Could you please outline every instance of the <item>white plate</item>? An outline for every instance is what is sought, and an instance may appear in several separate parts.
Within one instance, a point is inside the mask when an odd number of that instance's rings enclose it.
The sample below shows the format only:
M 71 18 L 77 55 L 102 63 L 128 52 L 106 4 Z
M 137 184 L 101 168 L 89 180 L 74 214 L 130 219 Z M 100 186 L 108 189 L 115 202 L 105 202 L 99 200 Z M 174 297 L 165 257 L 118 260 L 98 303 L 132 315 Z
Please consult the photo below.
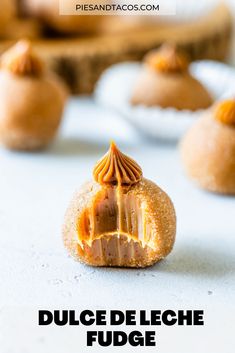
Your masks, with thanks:
M 136 80 L 141 69 L 141 64 L 135 63 L 121 63 L 113 66 L 104 72 L 97 85 L 95 92 L 95 97 L 98 103 L 113 110 L 117 111 L 144 134 L 156 139 L 172 141 L 178 141 L 187 130 L 203 112 L 203 110 L 193 112 L 184 110 L 178 111 L 172 108 L 163 109 L 158 107 L 131 106 L 129 102 Z M 235 96 L 235 70 L 224 64 L 212 61 L 200 61 L 192 64 L 190 69 L 192 74 L 205 85 L 216 101 L 226 97 Z

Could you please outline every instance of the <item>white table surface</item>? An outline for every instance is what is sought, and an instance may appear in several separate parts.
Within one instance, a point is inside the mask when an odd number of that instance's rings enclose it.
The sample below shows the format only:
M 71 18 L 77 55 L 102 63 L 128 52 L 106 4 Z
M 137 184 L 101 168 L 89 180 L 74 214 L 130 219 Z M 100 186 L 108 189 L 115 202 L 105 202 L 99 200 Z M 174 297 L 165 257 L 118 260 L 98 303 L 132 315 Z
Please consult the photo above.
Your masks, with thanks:
M 231 353 L 235 351 L 232 345 L 232 322 L 234 326 L 235 271 L 235 198 L 218 196 L 199 190 L 186 179 L 181 168 L 177 146 L 158 144 L 145 140 L 123 120 L 114 114 L 97 107 L 87 98 L 71 102 L 67 110 L 63 127 L 59 137 L 53 146 L 43 153 L 30 154 L 14 153 L 0 149 L 0 267 L 1 279 L 0 302 L 0 351 L 4 353 L 53 352 L 64 353 L 86 352 L 85 343 L 85 331 L 81 328 L 38 328 L 37 323 L 37 312 L 38 308 L 61 309 L 67 308 L 72 309 L 98 308 L 109 309 L 194 309 L 199 308 L 205 310 L 206 327 L 200 328 L 158 328 L 158 350 L 140 348 L 138 352 L 155 351 L 166 353 L 186 353 Z M 114 139 L 124 152 L 136 159 L 143 169 L 145 177 L 150 178 L 168 192 L 174 202 L 178 219 L 177 240 L 173 251 L 167 259 L 151 268 L 143 270 L 104 269 L 91 268 L 80 264 L 69 257 L 64 249 L 61 237 L 61 228 L 65 211 L 74 191 L 86 180 L 90 178 L 93 165 L 107 150 L 110 139 Z M 116 348 L 108 352 L 132 352 L 132 348 L 120 349 Z M 108 351 L 95 348 L 93 352 Z

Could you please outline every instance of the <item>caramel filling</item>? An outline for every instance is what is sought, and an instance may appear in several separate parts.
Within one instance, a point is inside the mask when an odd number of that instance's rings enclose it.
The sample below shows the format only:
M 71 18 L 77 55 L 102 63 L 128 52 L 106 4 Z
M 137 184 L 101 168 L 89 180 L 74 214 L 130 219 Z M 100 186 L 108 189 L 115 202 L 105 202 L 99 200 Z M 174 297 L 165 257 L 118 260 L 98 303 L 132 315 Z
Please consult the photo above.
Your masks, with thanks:
M 15 75 L 20 76 L 33 76 L 33 77 L 42 75 L 44 68 L 43 63 L 38 56 L 34 53 L 30 42 L 26 40 L 20 40 L 16 45 L 11 48 L 2 56 L 1 61 L 1 68 L 7 70 Z
M 157 71 L 164 73 L 180 73 L 188 70 L 189 65 L 189 61 L 185 55 L 181 53 L 178 52 L 174 46 L 167 44 L 168 45 L 163 45 L 160 49 L 152 51 L 146 56 L 145 61 L 148 66 Z
M 220 122 L 227 125 L 235 126 L 235 100 L 231 100 L 226 100 L 222 102 L 218 103 L 218 104 L 215 109 L 215 119 Z
M 146 214 L 144 204 L 135 195 L 125 192 L 118 187 L 106 188 L 100 192 L 95 198 L 91 207 L 85 210 L 78 225 L 78 242 L 81 247 L 87 246 L 93 249 L 93 256 L 114 257 L 116 261 L 125 258 L 123 257 L 136 258 L 137 254 L 149 248 L 154 249 L 154 247 L 151 243 L 152 232 L 145 219 Z
M 114 142 L 111 142 L 110 148 L 106 155 L 97 163 L 94 169 L 93 174 L 95 180 L 102 185 L 132 185 L 140 181 L 142 177 L 142 170 L 138 164 L 134 160 L 127 156 L 122 153 L 117 147 Z

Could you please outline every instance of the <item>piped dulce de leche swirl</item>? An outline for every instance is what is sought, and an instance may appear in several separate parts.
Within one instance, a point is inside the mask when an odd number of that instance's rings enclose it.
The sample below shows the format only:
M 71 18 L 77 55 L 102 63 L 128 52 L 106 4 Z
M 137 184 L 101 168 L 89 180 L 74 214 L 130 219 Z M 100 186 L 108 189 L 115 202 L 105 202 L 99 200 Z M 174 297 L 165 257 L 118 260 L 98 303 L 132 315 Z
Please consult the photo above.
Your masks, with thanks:
M 165 73 L 178 73 L 182 72 L 187 71 L 187 70 L 189 66 L 189 61 L 185 55 L 181 53 L 180 54 L 174 46 L 168 44 L 164 44 L 160 49 L 156 50 L 154 50 L 147 55 L 145 59 L 145 62 L 148 66 L 157 71 Z
M 127 156 L 122 153 L 112 141 L 109 150 L 105 156 L 97 163 L 94 169 L 93 174 L 95 181 L 102 185 L 113 185 L 126 186 L 135 184 L 139 182 L 142 178 L 142 170 L 138 164 L 134 160 Z
M 16 75 L 21 76 L 39 76 L 43 73 L 44 67 L 43 63 L 37 55 L 33 52 L 32 47 L 30 42 L 26 40 L 20 40 L 15 46 L 10 49 L 2 56 L 1 61 L 1 69 L 7 70 Z
M 219 103 L 218 104 L 215 109 L 215 119 L 220 122 L 224 124 L 229 125 L 235 126 L 235 100 L 229 99 L 231 100 L 226 100 Z

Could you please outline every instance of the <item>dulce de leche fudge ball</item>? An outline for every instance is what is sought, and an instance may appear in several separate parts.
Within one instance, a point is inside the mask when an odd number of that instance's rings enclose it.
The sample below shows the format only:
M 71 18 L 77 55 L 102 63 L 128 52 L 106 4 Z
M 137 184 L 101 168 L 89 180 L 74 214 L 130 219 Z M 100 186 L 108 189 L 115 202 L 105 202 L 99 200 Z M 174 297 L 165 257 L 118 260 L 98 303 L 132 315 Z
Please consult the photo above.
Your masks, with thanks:
M 235 195 L 235 100 L 226 100 L 216 104 L 213 108 L 200 118 L 186 135 L 181 144 L 181 150 L 182 162 L 189 177 L 202 188 L 213 192 L 231 195 Z
M 61 15 L 59 11 L 59 0 L 23 0 L 26 12 L 30 15 L 32 15 L 42 20 L 50 27 L 54 29 L 59 32 L 67 34 L 80 33 L 92 33 L 98 31 L 100 25 L 103 20 L 103 16 L 97 15 L 79 15 L 78 13 L 73 15 Z M 107 0 L 103 0 L 99 1 L 95 0 L 89 0 L 89 4 L 93 5 L 98 4 L 107 3 Z M 67 0 L 68 3 L 71 0 Z
M 43 63 L 37 55 L 33 51 L 28 41 L 21 41 L 3 55 L 1 59 L 0 78 L 0 140 L 3 145 L 10 149 L 21 150 L 33 150 L 42 148 L 48 145 L 54 137 L 59 127 L 67 97 L 67 90 L 62 82 L 53 74 L 45 70 Z
M 189 63 L 186 56 L 184 54 L 177 52 L 175 46 L 163 45 L 160 49 L 152 51 L 146 56 L 144 65 L 135 85 L 131 100 L 132 105 L 157 106 L 164 108 L 174 108 L 178 110 L 189 110 L 193 111 L 208 108 L 212 103 L 212 99 L 209 93 L 201 83 L 190 74 L 189 69 Z
M 113 142 L 108 152 L 95 166 L 93 174 L 94 180 L 85 184 L 75 195 L 67 211 L 63 231 L 64 243 L 70 254 L 76 259 L 93 266 L 146 267 L 152 265 L 165 257 L 171 252 L 175 240 L 176 228 L 176 219 L 174 207 L 168 195 L 155 184 L 142 176 L 142 170 L 136 162 L 119 151 Z

